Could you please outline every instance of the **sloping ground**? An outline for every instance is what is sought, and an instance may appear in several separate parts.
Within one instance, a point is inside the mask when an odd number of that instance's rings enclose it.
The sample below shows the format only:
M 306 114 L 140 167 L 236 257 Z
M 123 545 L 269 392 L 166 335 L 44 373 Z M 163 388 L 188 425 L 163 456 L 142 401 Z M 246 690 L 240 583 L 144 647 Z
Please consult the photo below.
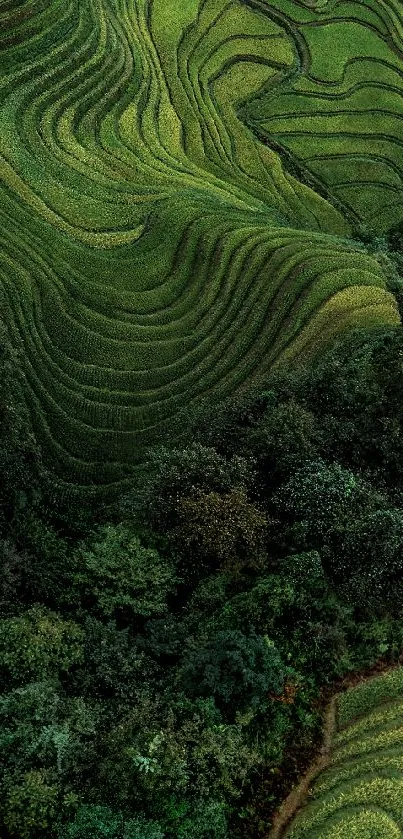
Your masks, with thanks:
M 276 10 L 287 22 L 300 51 L 301 71 L 294 74 L 282 88 L 266 92 L 244 108 L 245 118 L 298 166 L 304 177 L 315 183 L 330 196 L 349 218 L 366 225 L 378 233 L 383 233 L 403 219 L 403 138 L 402 89 L 403 67 L 402 39 L 403 31 L 403 7 L 400 0 L 365 0 L 361 2 L 308 2 L 296 4 L 290 0 L 260 0 L 261 4 Z
M 245 124 L 244 103 L 265 102 L 271 106 L 297 84 L 310 86 L 306 31 L 313 40 L 310 48 L 316 68 L 328 53 L 328 41 L 314 43 L 322 12 L 290 0 L 180 0 L 0 0 L 0 218 L 2 306 L 14 345 L 21 349 L 26 372 L 26 397 L 46 458 L 65 480 L 79 485 L 110 484 L 124 479 L 140 455 L 143 446 L 175 426 L 177 411 L 206 394 L 223 397 L 279 363 L 310 358 L 342 330 L 354 325 L 398 324 L 398 313 L 379 264 L 348 237 L 351 232 L 344 196 L 331 203 L 286 171 L 276 150 L 260 142 Z M 380 2 L 379 27 L 392 27 L 378 41 L 395 52 L 394 76 L 371 40 L 369 59 L 386 70 L 381 95 L 399 97 L 403 85 L 398 54 L 401 28 L 391 0 Z M 327 15 L 335 17 L 341 43 L 350 26 L 338 3 L 329 3 Z M 345 4 L 364 16 L 365 28 L 379 38 L 367 16 L 374 16 L 371 1 Z M 400 172 L 392 140 L 382 153 L 392 181 Z M 400 204 L 383 177 L 376 181 L 384 205 Z M 374 131 L 374 114 L 363 102 L 361 119 Z M 334 108 L 340 108 L 339 76 L 335 77 Z M 362 126 L 352 122 L 352 132 L 361 143 Z M 314 145 L 319 130 L 316 122 L 308 132 Z M 341 57 L 337 66 L 342 77 L 345 65 Z M 401 124 L 396 116 L 394 137 Z
M 342 694 L 337 700 L 336 729 L 332 741 L 327 767 L 317 778 L 310 790 L 308 802 L 298 815 L 285 835 L 289 839 L 377 839 L 390 839 L 401 836 L 403 832 L 403 668 L 399 667 L 383 675 L 364 682 Z

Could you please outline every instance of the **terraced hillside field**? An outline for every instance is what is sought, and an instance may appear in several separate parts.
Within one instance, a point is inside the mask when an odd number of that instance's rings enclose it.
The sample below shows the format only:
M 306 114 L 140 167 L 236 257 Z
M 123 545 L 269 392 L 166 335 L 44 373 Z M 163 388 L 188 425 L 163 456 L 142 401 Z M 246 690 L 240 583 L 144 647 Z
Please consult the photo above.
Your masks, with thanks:
M 312 357 L 338 333 L 354 325 L 398 324 L 398 312 L 379 263 L 350 237 L 357 221 L 383 232 L 403 218 L 402 177 L 403 13 L 400 0 L 360 0 L 356 2 L 301 0 L 0 0 L 0 168 L 1 304 L 13 343 L 21 350 L 26 376 L 26 396 L 36 433 L 48 460 L 67 482 L 84 486 L 119 482 L 129 473 L 145 445 L 175 426 L 178 411 L 204 396 L 225 397 L 274 365 Z
M 337 709 L 337 730 L 334 737 L 330 763 L 328 767 L 318 778 L 311 791 L 311 800 L 301 811 L 286 834 L 287 839 L 366 839 L 397 839 L 403 835 L 403 667 L 364 683 L 346 692 L 339 698 Z

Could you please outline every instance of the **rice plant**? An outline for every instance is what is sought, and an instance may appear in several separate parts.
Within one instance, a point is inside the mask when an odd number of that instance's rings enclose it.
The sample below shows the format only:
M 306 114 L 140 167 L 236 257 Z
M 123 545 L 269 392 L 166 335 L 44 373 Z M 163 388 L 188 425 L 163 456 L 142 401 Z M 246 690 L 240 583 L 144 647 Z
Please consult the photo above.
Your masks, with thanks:
M 35 431 L 47 459 L 66 482 L 83 486 L 123 482 L 150 442 L 176 429 L 178 412 L 207 394 L 214 400 L 233 393 L 277 365 L 313 358 L 342 331 L 356 325 L 399 324 L 398 311 L 378 262 L 350 237 L 357 219 L 384 231 L 403 214 L 401 194 L 402 74 L 400 53 L 403 19 L 398 0 L 367 0 L 359 4 L 316 4 L 285 0 L 29 0 L 16 4 L 0 0 L 0 279 L 4 314 L 10 334 L 24 361 L 27 400 Z
M 337 839 L 344 836 L 364 838 L 400 837 L 403 827 L 403 669 L 399 667 L 391 672 L 364 682 L 339 697 L 337 707 L 337 729 L 333 737 L 329 763 L 327 767 L 317 778 L 310 791 L 308 802 L 297 815 L 286 834 L 291 839 L 312 839 L 316 838 Z

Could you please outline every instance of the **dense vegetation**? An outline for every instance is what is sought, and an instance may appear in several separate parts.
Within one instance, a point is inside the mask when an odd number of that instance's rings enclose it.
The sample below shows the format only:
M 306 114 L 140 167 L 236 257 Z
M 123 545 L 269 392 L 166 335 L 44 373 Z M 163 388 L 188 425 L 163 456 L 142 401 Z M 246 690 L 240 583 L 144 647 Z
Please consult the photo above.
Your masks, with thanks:
M 380 657 L 396 661 L 403 647 L 400 611 L 403 588 L 403 290 L 402 120 L 401 115 L 403 16 L 397 0 L 0 0 L 0 747 L 0 828 L 5 839 L 218 839 L 262 836 L 280 798 L 309 758 L 320 734 L 323 691 L 352 671 L 369 666 Z
M 403 824 L 402 798 L 403 766 L 401 720 L 403 704 L 403 670 L 400 666 L 397 670 L 364 683 L 342 695 L 338 701 L 337 710 L 337 730 L 333 739 L 330 764 L 314 784 L 311 793 L 312 799 L 295 821 L 286 835 L 292 839 L 341 839 L 346 836 L 356 839 L 372 839 L 376 837 L 397 837 L 401 835 Z
M 320 732 L 320 691 L 350 671 L 369 666 L 380 657 L 396 661 L 403 646 L 400 608 L 403 585 L 403 338 L 401 329 L 356 330 L 313 366 L 268 377 L 265 384 L 216 406 L 206 405 L 190 415 L 181 444 L 156 446 L 124 494 L 106 508 L 66 494 L 42 463 L 22 400 L 24 389 L 18 359 L 3 331 L 1 349 L 1 618 L 0 622 L 1 730 L 0 816 L 5 837 L 68 839 L 137 839 L 257 836 L 266 831 L 276 803 L 307 759 Z

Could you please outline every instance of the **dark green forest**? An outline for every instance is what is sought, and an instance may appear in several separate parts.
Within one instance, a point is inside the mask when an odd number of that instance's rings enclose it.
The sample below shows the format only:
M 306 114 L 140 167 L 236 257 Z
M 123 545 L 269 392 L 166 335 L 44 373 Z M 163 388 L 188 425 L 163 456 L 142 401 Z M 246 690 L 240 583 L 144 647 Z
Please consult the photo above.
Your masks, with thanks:
M 311 365 L 274 373 L 219 404 L 206 401 L 196 410 L 183 412 L 180 435 L 152 447 L 125 490 L 108 502 L 67 490 L 44 464 L 24 405 L 24 369 L 3 325 L 1 334 L 0 473 L 1 618 L 0 622 L 1 734 L 0 815 L 3 839 L 163 839 L 217 839 L 266 836 L 274 811 L 313 755 L 321 733 L 323 700 L 346 675 L 369 668 L 377 661 L 397 662 L 403 649 L 401 610 L 403 583 L 403 328 L 353 329 Z M 396 233 L 389 244 L 378 241 L 368 245 L 389 268 L 390 286 L 400 301 L 400 237 Z

